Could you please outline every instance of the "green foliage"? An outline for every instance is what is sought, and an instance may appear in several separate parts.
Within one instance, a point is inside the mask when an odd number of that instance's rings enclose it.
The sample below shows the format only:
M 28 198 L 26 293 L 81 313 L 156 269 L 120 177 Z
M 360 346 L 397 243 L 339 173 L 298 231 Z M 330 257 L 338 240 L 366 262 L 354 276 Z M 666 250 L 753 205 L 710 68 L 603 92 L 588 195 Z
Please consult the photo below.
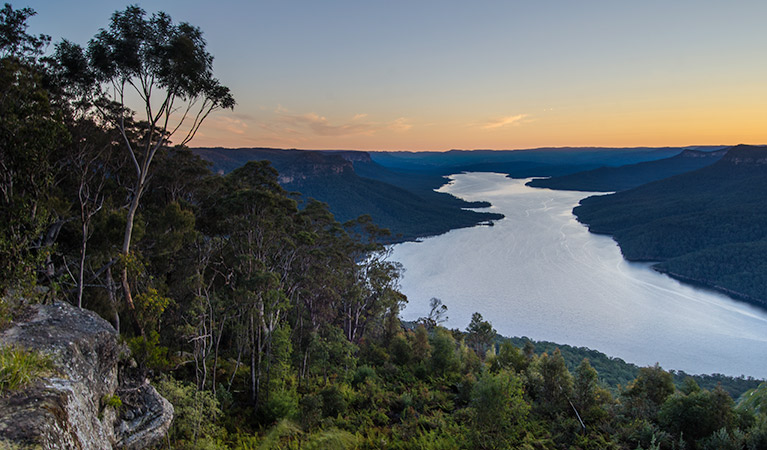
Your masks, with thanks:
M 0 159 L 2 170 L 0 174 L 0 298 L 10 290 L 35 284 L 37 271 L 50 253 L 50 244 L 43 243 L 45 231 L 55 222 L 54 205 L 56 201 L 53 189 L 55 178 L 55 165 L 54 152 L 67 138 L 67 132 L 59 117 L 52 107 L 49 93 L 44 89 L 42 80 L 43 74 L 39 67 L 12 56 L 0 58 L 0 146 L 3 150 Z M 5 37 L 3 45 L 15 46 L 12 38 Z M 7 20 L 10 6 L 6 5 L 2 19 Z
M 745 438 L 744 433 L 737 429 L 730 432 L 725 428 L 722 428 L 709 436 L 701 440 L 701 443 L 697 446 L 702 450 L 739 450 L 743 449 Z
M 44 35 L 33 36 L 26 33 L 28 19 L 37 14 L 32 8 L 25 8 L 14 10 L 10 4 L 6 3 L 0 11 L 0 57 L 5 58 L 20 58 L 32 61 L 43 52 L 44 48 L 50 41 L 50 36 Z
M 120 396 L 116 394 L 108 395 L 102 397 L 101 402 L 104 406 L 113 408 L 114 409 L 119 409 L 123 404 Z
M 160 294 L 157 289 L 150 287 L 144 292 L 135 297 L 134 302 L 136 309 L 137 318 L 142 324 L 143 329 L 148 330 L 155 330 L 159 325 L 161 316 L 165 310 L 171 303 L 171 299 Z
M 503 372 L 496 374 L 486 373 L 481 376 L 473 387 L 471 397 L 473 440 L 475 448 L 492 449 L 514 448 L 520 446 L 525 436 L 525 431 L 524 427 L 530 407 L 523 398 L 522 384 L 519 378 L 507 372 Z
M 520 349 L 507 341 L 502 343 L 497 354 L 487 359 L 491 371 L 496 372 L 503 370 L 507 370 L 519 373 L 523 372 L 527 367 L 528 362 Z
M 468 335 L 467 338 L 467 344 L 479 355 L 484 355 L 486 349 L 494 339 L 496 335 L 496 331 L 488 321 L 485 321 L 480 313 L 476 312 L 472 316 L 471 321 L 466 330 Z
M 411 361 L 413 350 L 410 342 L 403 333 L 397 333 L 391 340 L 389 345 L 392 362 L 400 366 L 407 366 Z
M 762 414 L 758 416 L 756 423 L 748 430 L 748 434 L 746 438 L 746 445 L 748 450 L 757 450 L 767 448 L 767 415 Z
M 558 349 L 550 355 L 545 353 L 532 363 L 528 372 L 530 387 L 530 393 L 536 401 L 535 406 L 539 414 L 552 419 L 560 415 L 571 415 L 571 411 L 568 398 L 572 395 L 573 387 L 573 379 L 565 364 L 561 354 Z
M 364 382 L 368 379 L 376 379 L 377 375 L 375 369 L 367 365 L 362 365 L 357 368 L 352 378 L 352 386 L 357 386 Z
M 432 349 L 427 331 L 423 325 L 416 326 L 416 328 L 412 346 L 413 352 L 413 358 L 418 362 L 424 362 L 431 357 Z
M 263 440 L 257 447 L 258 450 L 268 450 L 286 448 L 292 448 L 291 444 L 295 444 L 298 440 L 298 438 L 302 432 L 295 424 L 285 419 L 280 421 L 276 424 L 268 431 Z
M 435 376 L 445 377 L 457 371 L 460 363 L 457 352 L 456 343 L 451 333 L 444 329 L 440 328 L 431 336 L 431 345 L 432 349 L 431 360 L 431 367 Z
M 732 430 L 735 424 L 734 403 L 730 397 L 720 389 L 715 389 L 714 391 L 700 390 L 693 391 L 688 394 L 678 393 L 671 396 L 664 402 L 658 415 L 659 422 L 664 429 L 676 436 L 680 436 L 691 444 L 698 440 L 710 436 L 718 430 L 725 428 Z
M 132 356 L 137 362 L 141 368 L 156 372 L 160 372 L 166 369 L 170 364 L 167 356 L 168 348 L 160 345 L 160 334 L 153 330 L 148 333 L 148 336 L 139 336 L 128 339 L 127 343 L 131 351 Z
M 636 417 L 654 419 L 667 398 L 674 393 L 675 389 L 672 376 L 656 364 L 654 367 L 649 367 L 641 368 L 637 377 L 632 383 L 628 385 L 622 396 L 626 405 Z
M 20 389 L 32 383 L 38 379 L 53 373 L 53 365 L 49 356 L 42 354 L 37 351 L 8 346 L 0 346 L 0 394 L 15 390 Z
M 603 387 L 598 378 L 598 373 L 590 364 L 588 359 L 584 359 L 575 372 L 574 377 L 572 401 L 574 406 L 579 413 L 582 420 L 590 425 L 606 422 L 609 418 L 608 407 L 613 404 L 613 398 L 609 391 Z
M 261 420 L 265 423 L 271 423 L 283 419 L 291 420 L 297 418 L 299 413 L 298 397 L 294 391 L 290 389 L 278 389 L 270 392 L 268 397 L 259 411 Z
M 331 429 L 317 432 L 310 435 L 303 447 L 307 450 L 343 450 L 356 448 L 358 437 L 347 431 L 336 429 Z
M 127 329 L 139 326 L 147 335 L 126 338 L 143 375 L 155 376 L 159 391 L 175 405 L 176 418 L 165 445 L 174 448 L 308 449 L 317 448 L 467 449 L 474 448 L 698 448 L 743 444 L 750 449 L 763 448 L 767 433 L 759 391 L 748 395 L 737 411 L 718 382 L 732 394 L 754 387 L 757 381 L 716 375 L 687 381 L 684 373 L 669 374 L 658 367 L 642 369 L 591 350 L 523 339 L 502 340 L 477 312 L 465 332 L 441 328 L 447 309 L 435 298 L 429 315 L 413 330 L 397 318 L 406 299 L 397 289 L 401 268 L 390 261 L 381 240 L 395 240 L 366 216 L 358 217 L 359 207 L 407 235 L 436 232 L 496 217 L 458 209 L 467 204 L 432 190 L 444 181 L 437 170 L 417 178 L 365 162 L 351 164 L 336 153 L 288 152 L 284 154 L 320 174 L 326 168 L 334 175 L 294 182 L 305 193 L 322 193 L 346 225 L 339 224 L 326 203 L 297 200 L 280 186 L 276 169 L 265 161 L 252 161 L 224 176 L 215 175 L 185 147 L 167 148 L 169 136 L 154 118 L 135 122 L 129 111 L 106 101 L 98 83 L 144 82 L 181 101 L 202 100 L 204 112 L 234 104 L 229 92 L 211 77 L 212 57 L 206 53 L 200 30 L 187 24 L 175 24 L 163 13 L 148 16 L 135 5 L 117 13 L 85 50 L 68 42 L 59 44 L 50 67 L 38 63 L 40 38 L 26 36 L 24 22 L 31 11 L 0 10 L 0 17 L 14 26 L 1 29 L 0 138 L 4 168 L 0 189 L 0 293 L 17 293 L 13 304 L 3 295 L 0 319 L 7 322 L 28 291 L 59 286 L 64 294 L 82 289 L 83 304 L 97 309 L 117 325 L 125 311 L 119 291 L 123 269 L 129 274 L 128 290 L 138 291 Z M 46 372 L 46 361 L 13 349 L 3 350 L 0 387 L 18 386 Z M 697 243 L 680 239 L 667 247 L 649 235 L 633 231 L 624 235 L 647 244 L 648 251 L 678 252 Z M 703 241 L 723 245 L 722 259 L 742 250 L 725 237 L 709 236 Z M 757 267 L 760 246 L 749 244 L 745 265 Z M 734 231 L 756 237 L 762 230 L 752 224 Z M 103 405 L 119 409 L 119 396 L 101 398 Z M 124 250 L 124 234 L 133 223 L 132 243 Z M 673 220 L 654 224 L 675 234 Z M 616 401 L 604 386 L 616 391 L 625 385 Z M 136 169 L 133 158 L 152 162 Z M 380 213 L 396 197 L 394 210 Z M 764 286 L 752 273 L 751 284 Z M 20 39 L 7 41 L 6 31 Z M 125 144 L 129 152 L 113 151 Z
M 737 406 L 738 410 L 747 411 L 760 414 L 767 414 L 767 383 L 761 383 L 759 386 L 744 393 L 738 400 Z
M 205 51 L 205 42 L 199 29 L 186 23 L 174 24 L 166 13 L 157 13 L 148 18 L 143 10 L 136 6 L 129 6 L 126 10 L 114 14 L 108 28 L 104 29 L 90 42 L 88 51 L 91 67 L 100 81 L 131 79 L 148 81 L 168 91 L 169 98 L 192 99 L 199 96 L 220 107 L 232 108 L 235 103 L 229 92 L 212 77 L 212 56 Z M 170 104 L 161 108 L 171 109 Z
M 194 385 L 169 377 L 163 377 L 155 383 L 158 392 L 174 406 L 174 418 L 168 435 L 168 439 L 174 448 L 220 448 L 214 445 L 216 440 L 224 437 L 224 431 L 217 422 L 222 415 L 217 399 L 212 392 L 197 390 Z

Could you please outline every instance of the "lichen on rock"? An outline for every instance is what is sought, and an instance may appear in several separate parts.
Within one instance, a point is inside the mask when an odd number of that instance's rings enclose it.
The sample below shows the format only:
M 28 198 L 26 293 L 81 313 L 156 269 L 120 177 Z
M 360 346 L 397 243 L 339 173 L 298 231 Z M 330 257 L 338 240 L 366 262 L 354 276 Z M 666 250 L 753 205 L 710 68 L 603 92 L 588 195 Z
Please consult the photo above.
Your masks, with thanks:
M 76 308 L 66 303 L 58 302 L 51 305 L 34 305 L 26 317 L 0 334 L 0 345 L 28 348 L 51 356 L 56 374 L 44 378 L 23 389 L 5 394 L 0 399 L 0 442 L 54 449 L 104 449 L 119 448 L 136 449 L 147 448 L 158 442 L 167 432 L 173 417 L 173 407 L 145 380 L 135 380 L 120 373 L 118 367 L 128 351 L 119 341 L 117 333 L 111 325 L 93 312 Z M 104 398 L 120 397 L 122 405 L 118 409 L 105 403 Z

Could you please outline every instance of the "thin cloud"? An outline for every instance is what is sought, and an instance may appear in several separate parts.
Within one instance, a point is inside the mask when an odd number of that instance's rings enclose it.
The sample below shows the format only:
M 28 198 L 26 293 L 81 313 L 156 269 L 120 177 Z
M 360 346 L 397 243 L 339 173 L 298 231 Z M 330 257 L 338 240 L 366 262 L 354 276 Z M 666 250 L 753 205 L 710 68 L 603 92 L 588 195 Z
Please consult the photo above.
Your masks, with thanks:
M 197 133 L 201 136 L 206 135 L 213 135 L 219 133 L 229 133 L 239 135 L 244 135 L 247 133 L 249 126 L 247 122 L 250 118 L 244 115 L 239 116 L 233 115 L 222 116 L 221 114 L 210 118 L 204 124 L 203 128 L 206 132 L 205 134 Z
M 240 119 L 227 117 L 221 117 L 219 120 L 219 125 L 223 127 L 226 131 L 240 135 L 245 134 L 249 127 L 247 123 Z
M 527 114 L 517 114 L 519 115 L 508 116 L 497 119 L 491 120 L 481 125 L 480 127 L 487 130 L 500 128 L 508 126 L 516 126 L 523 122 L 528 116 Z
M 402 117 L 395 120 L 387 127 L 391 130 L 399 132 L 404 132 L 410 130 L 413 126 L 407 122 L 407 118 Z
M 376 122 L 367 120 L 368 114 L 356 114 L 352 118 L 342 122 L 334 123 L 326 117 L 313 112 L 302 114 L 291 113 L 281 106 L 276 109 L 277 120 L 267 125 L 262 125 L 262 128 L 267 128 L 274 133 L 280 129 L 293 134 L 308 134 L 325 137 L 339 137 L 361 135 L 372 135 L 383 130 L 388 130 L 401 132 L 409 130 L 413 126 L 408 124 L 406 118 L 399 118 L 390 122 Z
M 300 115 L 282 115 L 281 120 L 283 123 L 294 126 L 302 126 L 307 128 L 317 135 L 322 136 L 333 136 L 335 137 L 375 133 L 375 127 L 370 124 L 362 122 L 353 119 L 346 123 L 336 124 L 332 124 L 326 117 L 318 115 L 314 112 Z

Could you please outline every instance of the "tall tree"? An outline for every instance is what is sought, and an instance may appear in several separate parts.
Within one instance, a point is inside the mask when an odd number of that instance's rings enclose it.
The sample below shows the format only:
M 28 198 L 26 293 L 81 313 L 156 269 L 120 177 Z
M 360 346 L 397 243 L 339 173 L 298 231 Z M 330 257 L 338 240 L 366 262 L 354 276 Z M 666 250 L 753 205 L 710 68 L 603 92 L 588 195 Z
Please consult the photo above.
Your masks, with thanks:
M 471 321 L 466 330 L 468 334 L 468 343 L 470 346 L 478 355 L 483 356 L 488 346 L 492 344 L 492 342 L 496 335 L 496 331 L 489 322 L 484 320 L 482 316 L 479 312 L 475 312 L 472 316 Z
M 149 178 L 152 161 L 159 150 L 170 143 L 174 136 L 180 137 L 175 143 L 182 146 L 191 141 L 208 115 L 218 109 L 233 109 L 235 102 L 230 91 L 213 76 L 212 57 L 207 51 L 201 30 L 187 23 L 174 24 L 166 13 L 160 12 L 148 17 L 143 9 L 133 5 L 113 15 L 108 29 L 102 29 L 90 42 L 88 48 L 88 63 L 99 85 L 94 93 L 117 107 L 108 107 L 104 101 L 96 103 L 103 115 L 117 127 L 122 135 L 124 146 L 135 168 L 135 178 L 130 189 L 126 223 L 121 253 L 126 259 L 130 254 L 134 219 Z M 134 309 L 127 267 L 123 265 L 121 279 L 124 295 L 129 308 Z M 143 119 L 135 122 L 128 106 L 130 95 L 136 95 L 143 109 Z

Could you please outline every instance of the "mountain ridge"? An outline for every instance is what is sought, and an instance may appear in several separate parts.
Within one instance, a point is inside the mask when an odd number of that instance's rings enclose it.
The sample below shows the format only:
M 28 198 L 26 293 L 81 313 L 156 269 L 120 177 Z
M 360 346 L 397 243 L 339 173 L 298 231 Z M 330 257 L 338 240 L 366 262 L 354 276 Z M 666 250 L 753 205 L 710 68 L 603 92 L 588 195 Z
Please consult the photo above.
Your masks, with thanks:
M 654 268 L 684 281 L 697 283 L 745 300 L 763 307 L 767 307 L 767 244 L 767 207 L 763 200 L 767 194 L 767 148 L 739 145 L 729 149 L 720 160 L 706 167 L 613 194 L 585 198 L 573 211 L 579 221 L 587 225 L 592 232 L 612 235 L 619 245 L 625 258 L 629 260 L 655 262 Z
M 724 156 L 726 149 L 707 151 L 685 149 L 680 153 L 668 158 L 615 167 L 602 167 L 586 171 L 543 179 L 535 179 L 527 183 L 528 186 L 561 190 L 568 190 L 598 192 L 614 192 L 633 188 L 647 183 L 701 168 L 714 163 Z
M 261 149 L 192 149 L 195 153 L 212 162 L 214 170 L 221 173 L 234 169 L 236 164 L 245 164 L 246 159 L 269 160 L 278 173 L 278 180 L 284 188 L 301 194 L 299 201 L 314 198 L 327 204 L 338 221 L 345 222 L 363 215 L 369 215 L 377 225 L 390 230 L 392 235 L 386 242 L 397 242 L 441 234 L 453 229 L 473 226 L 503 218 L 500 214 L 473 211 L 468 208 L 489 207 L 489 203 L 477 202 L 466 202 L 451 195 L 433 191 L 446 182 L 442 176 L 430 176 L 412 177 L 406 174 L 398 173 L 375 163 L 368 152 Z M 359 169 L 365 176 L 357 174 Z

